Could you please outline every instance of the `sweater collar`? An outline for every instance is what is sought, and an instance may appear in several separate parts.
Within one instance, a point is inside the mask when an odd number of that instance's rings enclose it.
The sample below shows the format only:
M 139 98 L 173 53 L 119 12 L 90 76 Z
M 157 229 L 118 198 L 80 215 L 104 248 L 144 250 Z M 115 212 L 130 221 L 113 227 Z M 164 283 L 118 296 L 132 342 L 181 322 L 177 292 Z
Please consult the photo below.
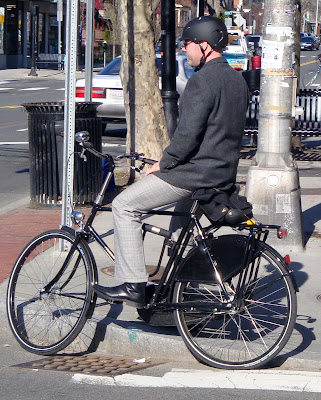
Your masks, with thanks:
M 204 66 L 208 65 L 206 64 L 222 63 L 227 63 L 227 61 L 225 57 L 224 56 L 220 56 L 220 57 L 215 58 L 207 62 L 206 62 Z

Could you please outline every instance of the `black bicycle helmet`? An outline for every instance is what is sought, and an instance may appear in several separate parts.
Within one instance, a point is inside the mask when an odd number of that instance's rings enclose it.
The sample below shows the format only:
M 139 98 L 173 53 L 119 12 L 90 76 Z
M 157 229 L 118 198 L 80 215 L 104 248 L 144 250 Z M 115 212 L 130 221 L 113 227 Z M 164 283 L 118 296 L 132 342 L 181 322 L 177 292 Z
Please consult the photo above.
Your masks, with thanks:
M 208 42 L 213 49 L 222 49 L 227 46 L 228 42 L 228 35 L 226 26 L 223 21 L 218 18 L 210 16 L 202 16 L 192 20 L 188 22 L 183 31 L 182 35 L 181 40 L 190 40 L 197 43 L 204 41 Z

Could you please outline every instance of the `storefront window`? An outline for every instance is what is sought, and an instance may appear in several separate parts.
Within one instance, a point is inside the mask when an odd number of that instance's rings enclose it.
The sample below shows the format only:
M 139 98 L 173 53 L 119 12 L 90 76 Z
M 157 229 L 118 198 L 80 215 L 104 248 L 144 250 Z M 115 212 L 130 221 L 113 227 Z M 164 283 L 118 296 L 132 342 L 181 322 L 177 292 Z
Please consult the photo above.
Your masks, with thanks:
M 22 54 L 22 25 L 23 11 L 22 6 L 23 8 L 23 3 L 17 3 L 19 4 L 18 15 L 18 49 L 17 54 Z
M 55 16 L 50 16 L 49 21 L 50 25 L 49 29 L 48 42 L 49 53 L 57 54 L 58 52 L 58 24 L 57 17 Z
M 0 7 L 0 54 L 4 54 L 4 31 L 5 13 L 5 9 L 4 7 Z
M 27 13 L 27 19 L 26 17 L 27 25 L 26 30 L 27 52 L 27 56 L 30 57 L 31 57 L 31 14 L 28 10 Z
M 45 53 L 44 33 L 44 15 L 43 13 L 39 13 L 39 17 L 38 34 L 38 45 L 39 53 Z
M 18 14 L 17 5 L 15 4 L 7 4 L 6 9 L 7 14 L 6 17 L 6 27 L 7 33 L 6 37 L 7 41 L 6 46 L 6 51 L 7 55 L 16 55 L 18 52 Z
M 36 38 L 34 39 L 36 40 L 35 45 L 36 54 L 43 53 L 45 52 L 44 34 L 45 24 L 45 18 L 43 13 L 36 13 L 35 20 L 34 19 L 35 28 L 34 26 Z M 32 35 L 32 21 L 33 21 L 32 17 L 31 12 L 27 11 L 27 16 L 26 20 L 27 26 L 26 25 L 27 47 L 27 57 L 31 57 Z

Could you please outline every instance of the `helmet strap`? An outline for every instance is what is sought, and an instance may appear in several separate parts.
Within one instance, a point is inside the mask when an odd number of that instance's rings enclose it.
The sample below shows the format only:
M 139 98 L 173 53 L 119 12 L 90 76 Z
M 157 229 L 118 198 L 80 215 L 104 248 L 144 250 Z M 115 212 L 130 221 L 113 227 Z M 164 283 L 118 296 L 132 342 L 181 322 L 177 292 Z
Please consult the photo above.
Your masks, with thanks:
M 202 53 L 202 57 L 201 57 L 199 66 L 195 68 L 195 72 L 199 71 L 204 65 L 205 64 L 207 59 L 214 50 L 213 48 L 211 49 L 207 55 L 206 55 L 204 50 L 201 44 L 199 44 L 200 49 Z

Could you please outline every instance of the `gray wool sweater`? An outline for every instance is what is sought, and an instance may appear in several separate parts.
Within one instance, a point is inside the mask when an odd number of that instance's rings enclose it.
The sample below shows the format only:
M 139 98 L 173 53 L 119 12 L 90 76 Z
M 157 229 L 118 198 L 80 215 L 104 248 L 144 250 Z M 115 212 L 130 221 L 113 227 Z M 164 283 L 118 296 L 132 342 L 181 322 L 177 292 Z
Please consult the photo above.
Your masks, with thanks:
M 198 72 L 191 76 L 187 83 L 180 102 L 180 115 L 179 122 L 169 145 L 164 151 L 160 164 L 160 171 L 154 175 L 175 186 L 194 191 L 201 188 L 214 188 L 226 189 L 235 182 L 241 142 L 244 132 L 246 113 L 248 102 L 248 87 L 241 73 L 231 68 L 223 56 L 206 63 Z

